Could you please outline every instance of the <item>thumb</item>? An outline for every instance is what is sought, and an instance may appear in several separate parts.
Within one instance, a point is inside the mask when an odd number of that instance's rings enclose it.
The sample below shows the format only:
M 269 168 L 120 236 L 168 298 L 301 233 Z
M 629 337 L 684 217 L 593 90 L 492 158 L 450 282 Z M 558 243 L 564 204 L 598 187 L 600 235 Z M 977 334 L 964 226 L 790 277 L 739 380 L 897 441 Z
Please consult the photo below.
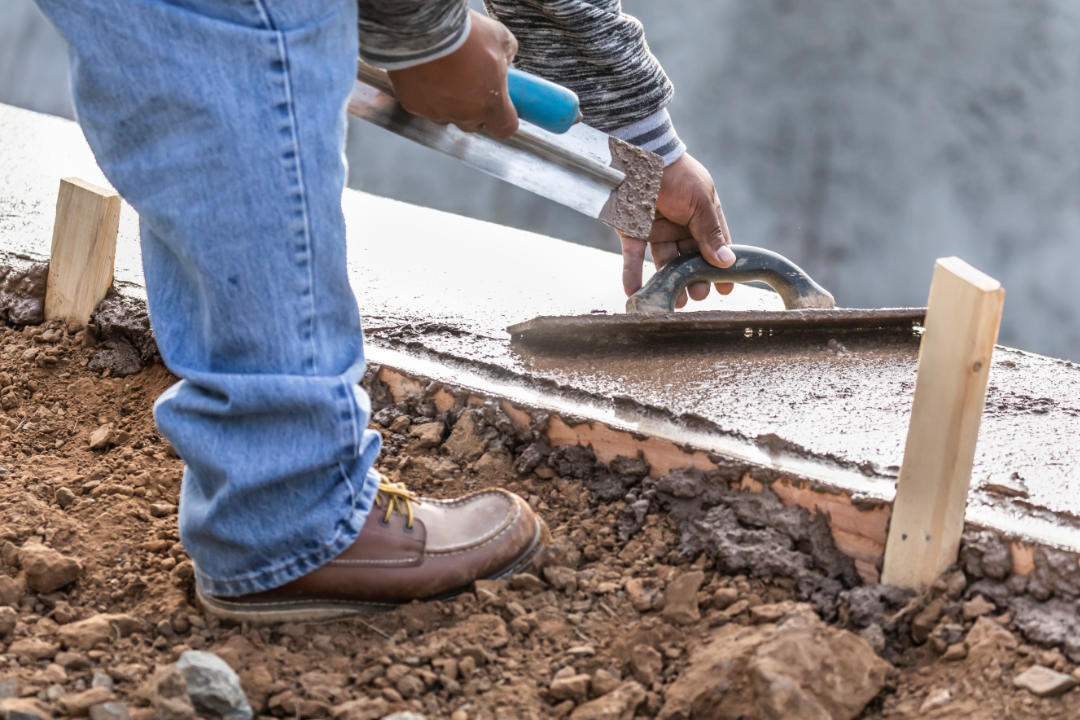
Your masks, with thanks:
M 631 295 L 642 287 L 643 268 L 646 246 L 645 241 L 620 234 L 623 263 L 622 278 L 624 291 L 627 296 Z
M 709 263 L 719 267 L 728 267 L 735 263 L 735 254 L 728 246 L 730 242 L 730 237 L 722 211 L 718 205 L 704 205 L 695 210 L 690 219 L 688 227 L 702 255 Z

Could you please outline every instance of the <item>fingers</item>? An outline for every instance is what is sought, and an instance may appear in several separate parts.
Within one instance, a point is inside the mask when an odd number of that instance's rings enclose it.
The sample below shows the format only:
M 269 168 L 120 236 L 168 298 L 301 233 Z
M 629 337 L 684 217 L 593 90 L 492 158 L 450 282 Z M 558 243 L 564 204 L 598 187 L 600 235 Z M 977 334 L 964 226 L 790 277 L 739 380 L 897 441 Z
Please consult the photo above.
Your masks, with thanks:
M 511 101 L 504 77 L 502 91 L 494 90 L 490 91 L 492 95 L 491 102 L 486 113 L 484 125 L 489 135 L 497 139 L 506 139 L 515 133 L 518 129 L 519 121 L 517 113 Z
M 688 226 L 702 254 L 706 261 L 719 267 L 728 267 L 735 263 L 735 256 L 729 247 L 730 239 L 723 214 L 718 203 L 705 205 L 691 216 Z
M 631 295 L 642 287 L 642 270 L 646 246 L 646 242 L 642 240 L 625 236 L 620 233 L 623 260 L 622 279 L 624 291 L 627 296 Z

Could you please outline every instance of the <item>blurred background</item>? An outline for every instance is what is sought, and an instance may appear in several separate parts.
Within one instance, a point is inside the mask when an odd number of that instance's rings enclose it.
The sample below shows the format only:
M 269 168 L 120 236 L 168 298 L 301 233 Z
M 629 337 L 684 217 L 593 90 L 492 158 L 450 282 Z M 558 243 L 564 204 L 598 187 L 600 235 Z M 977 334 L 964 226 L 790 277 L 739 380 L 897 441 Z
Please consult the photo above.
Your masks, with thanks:
M 789 256 L 834 293 L 840 304 L 852 308 L 925 304 L 934 258 L 955 254 L 1002 281 L 1007 293 L 1000 343 L 1080 362 L 1080 305 L 1075 298 L 1080 260 L 1080 5 L 1073 0 L 775 0 L 624 0 L 624 9 L 644 22 L 650 45 L 678 87 L 671 113 L 688 148 L 712 171 L 736 242 L 766 246 Z M 349 135 L 350 185 L 367 191 L 617 251 L 618 242 L 608 229 L 551 203 L 495 181 L 362 122 L 354 122 Z M 29 0 L 4 0 L 0 20 L 0 101 L 71 118 L 64 44 Z

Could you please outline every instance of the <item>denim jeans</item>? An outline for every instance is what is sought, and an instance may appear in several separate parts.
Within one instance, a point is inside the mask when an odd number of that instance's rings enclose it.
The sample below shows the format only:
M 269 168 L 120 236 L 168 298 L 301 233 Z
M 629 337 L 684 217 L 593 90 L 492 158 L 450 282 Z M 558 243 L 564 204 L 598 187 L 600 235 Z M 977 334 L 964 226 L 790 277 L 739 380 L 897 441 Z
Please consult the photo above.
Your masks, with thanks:
M 79 122 L 106 177 L 139 214 L 145 280 L 153 329 L 164 361 L 181 380 L 158 399 L 154 413 L 160 430 L 186 463 L 179 509 L 180 536 L 196 567 L 196 581 L 205 593 L 228 596 L 263 591 L 295 579 L 335 557 L 355 540 L 374 500 L 379 478 L 372 468 L 380 446 L 378 434 L 367 429 L 370 401 L 359 385 L 364 366 L 360 316 L 346 273 L 343 213 L 345 102 L 354 78 L 357 49 L 355 0 L 37 0 L 69 44 L 74 98 Z

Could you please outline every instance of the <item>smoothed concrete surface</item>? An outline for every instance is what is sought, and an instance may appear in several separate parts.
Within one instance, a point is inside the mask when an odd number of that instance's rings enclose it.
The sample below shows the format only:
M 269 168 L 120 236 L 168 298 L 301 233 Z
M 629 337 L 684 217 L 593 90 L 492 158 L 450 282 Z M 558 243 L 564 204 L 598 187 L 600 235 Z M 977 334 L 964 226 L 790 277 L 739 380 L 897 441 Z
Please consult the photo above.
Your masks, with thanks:
M 485 386 L 635 431 L 663 433 L 700 448 L 746 458 L 829 482 L 851 494 L 888 499 L 902 454 L 915 376 L 917 342 L 820 337 L 804 342 L 750 341 L 678 351 L 642 347 L 641 352 L 577 357 L 524 353 L 511 346 L 504 326 L 537 315 L 621 310 L 620 257 L 554 239 L 347 190 L 343 201 L 350 233 L 350 274 L 364 315 L 371 361 L 410 365 L 469 386 Z M 1080 366 L 1001 347 L 995 354 L 969 502 L 968 520 L 1064 547 L 1080 550 Z M 13 252 L 41 259 L 47 255 L 58 178 L 72 173 L 100 181 L 76 125 L 0 106 L 0 133 L 5 139 L 0 160 L 0 263 Z M 141 284 L 132 210 L 124 208 L 116 278 L 123 283 Z M 710 301 L 706 307 L 779 308 L 779 300 L 772 294 L 741 286 L 730 299 Z M 932 268 L 928 267 L 919 283 L 927 288 Z

